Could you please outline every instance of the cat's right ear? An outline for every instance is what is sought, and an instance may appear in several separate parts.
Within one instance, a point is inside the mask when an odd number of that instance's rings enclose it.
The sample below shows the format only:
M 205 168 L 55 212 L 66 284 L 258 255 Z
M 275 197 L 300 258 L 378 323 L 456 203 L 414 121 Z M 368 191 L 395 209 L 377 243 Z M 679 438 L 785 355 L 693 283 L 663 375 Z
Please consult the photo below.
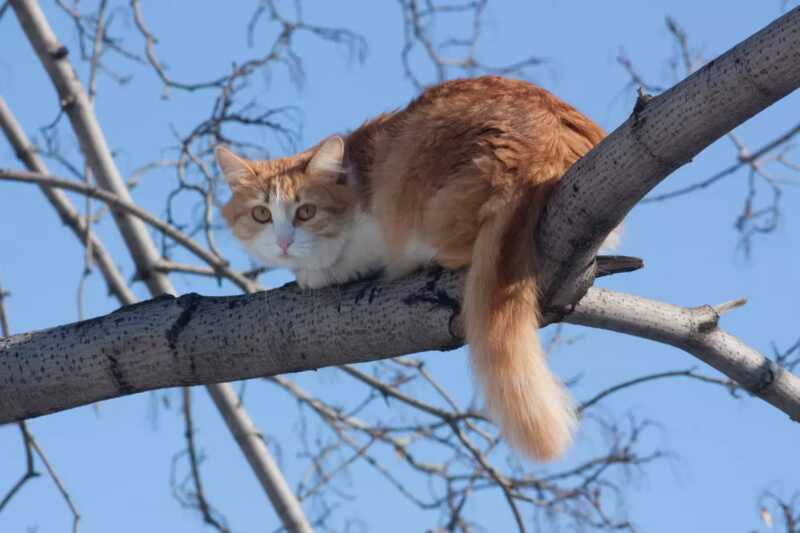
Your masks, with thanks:
M 255 177 L 254 169 L 248 161 L 238 156 L 224 146 L 221 145 L 216 147 L 215 152 L 216 159 L 218 164 L 231 188 L 234 189 L 240 186 L 245 182 Z
M 324 140 L 318 147 L 308 163 L 307 168 L 307 172 L 316 173 L 343 174 L 344 141 L 339 135 L 334 135 Z

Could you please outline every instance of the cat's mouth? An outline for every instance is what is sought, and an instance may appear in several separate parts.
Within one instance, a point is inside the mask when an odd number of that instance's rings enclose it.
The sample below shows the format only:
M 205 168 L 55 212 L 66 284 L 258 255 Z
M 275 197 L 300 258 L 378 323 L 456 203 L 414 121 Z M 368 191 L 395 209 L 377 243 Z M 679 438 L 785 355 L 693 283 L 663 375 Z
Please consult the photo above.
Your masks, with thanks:
M 293 262 L 302 259 L 302 255 L 296 250 L 290 250 L 280 250 L 277 255 L 278 259 L 285 262 Z
M 290 248 L 285 250 L 280 248 L 278 255 L 281 259 L 300 259 L 302 255 L 302 250 L 294 249 L 295 248 Z

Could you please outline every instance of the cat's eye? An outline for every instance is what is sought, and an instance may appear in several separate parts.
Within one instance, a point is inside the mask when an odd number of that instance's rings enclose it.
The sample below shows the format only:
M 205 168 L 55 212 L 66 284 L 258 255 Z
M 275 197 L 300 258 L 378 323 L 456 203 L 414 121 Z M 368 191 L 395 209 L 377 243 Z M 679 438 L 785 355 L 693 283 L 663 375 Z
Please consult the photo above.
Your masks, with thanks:
M 267 207 L 259 205 L 254 207 L 251 212 L 252 218 L 257 222 L 264 224 L 271 222 L 272 216 L 270 211 Z
M 316 213 L 316 207 L 312 204 L 302 204 L 297 210 L 295 214 L 298 220 L 303 221 L 307 221 L 314 217 Z

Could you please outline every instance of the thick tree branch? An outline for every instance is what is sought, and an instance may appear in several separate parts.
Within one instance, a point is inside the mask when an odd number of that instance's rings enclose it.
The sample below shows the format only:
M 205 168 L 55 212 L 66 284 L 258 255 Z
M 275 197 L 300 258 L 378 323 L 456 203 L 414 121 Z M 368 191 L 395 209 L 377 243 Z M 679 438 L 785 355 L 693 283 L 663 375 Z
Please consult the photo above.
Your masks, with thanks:
M 277 290 L 244 296 L 210 297 L 188 294 L 176 299 L 168 296 L 124 308 L 100 318 L 0 340 L 0 422 L 21 419 L 121 395 L 158 388 L 235 380 L 368 361 L 428 350 L 448 350 L 463 344 L 458 319 L 462 273 L 436 270 L 392 283 L 365 282 L 318 290 L 300 290 L 294 283 Z M 599 289 L 591 289 L 579 304 L 565 316 L 566 322 L 601 327 L 670 344 L 690 352 L 741 384 L 747 390 L 800 420 L 800 380 L 717 327 L 719 312 L 711 307 L 689 309 Z
M 176 299 L 168 295 L 121 309 L 103 317 L 38 332 L 12 336 L 0 340 L 0 422 L 51 412 L 67 406 L 55 403 L 56 396 L 67 397 L 72 406 L 153 388 L 218 382 L 374 359 L 429 349 L 461 346 L 458 321 L 461 274 L 439 270 L 390 284 L 367 282 L 305 292 L 293 284 L 278 290 L 242 296 L 204 297 L 192 293 Z

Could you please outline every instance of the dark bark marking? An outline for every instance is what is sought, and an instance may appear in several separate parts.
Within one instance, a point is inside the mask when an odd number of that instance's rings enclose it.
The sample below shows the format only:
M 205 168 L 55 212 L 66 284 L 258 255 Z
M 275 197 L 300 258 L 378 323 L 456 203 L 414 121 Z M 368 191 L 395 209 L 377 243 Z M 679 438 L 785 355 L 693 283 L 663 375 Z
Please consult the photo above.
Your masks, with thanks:
M 62 45 L 50 52 L 50 56 L 55 60 L 60 60 L 65 58 L 68 56 L 69 52 L 68 48 Z
M 381 291 L 381 287 L 379 286 L 373 286 L 375 287 L 371 287 L 369 291 L 368 302 L 369 303 L 371 304 L 375 298 L 379 295 Z
M 442 276 L 445 270 L 440 267 L 435 267 L 428 271 L 429 278 L 424 288 L 403 298 L 403 303 L 409 306 L 414 306 L 422 304 L 430 305 L 430 309 L 445 309 L 450 311 L 450 316 L 448 320 L 448 331 L 455 343 L 462 340 L 460 335 L 458 334 L 457 321 L 461 313 L 462 307 L 461 302 L 446 291 L 437 287 L 438 282 Z
M 166 335 L 167 342 L 171 352 L 176 357 L 178 356 L 177 349 L 177 342 L 180 335 L 190 321 L 194 313 L 197 308 L 202 297 L 196 293 L 189 293 L 176 299 L 178 306 L 182 308 L 182 311 L 171 327 L 167 330 Z M 195 364 L 194 360 L 190 361 L 194 373 Z
M 242 299 L 233 299 L 228 302 L 227 307 L 230 310 L 232 310 L 242 306 L 245 305 L 245 301 Z
M 644 117 L 640 117 L 640 115 L 644 110 L 647 106 L 653 96 L 644 91 L 643 87 L 640 86 L 638 89 L 637 99 L 634 106 L 632 113 L 635 125 L 643 124 L 646 119 Z
M 784 370 L 774 362 L 766 358 L 758 374 L 758 381 L 745 388 L 751 393 L 758 396 L 762 396 L 770 386 L 772 386 L 777 379 L 779 374 Z
M 121 369 L 118 360 L 114 355 L 106 354 L 106 358 L 108 359 L 110 372 L 117 389 L 124 394 L 129 394 L 135 392 L 135 388 L 127 379 Z

